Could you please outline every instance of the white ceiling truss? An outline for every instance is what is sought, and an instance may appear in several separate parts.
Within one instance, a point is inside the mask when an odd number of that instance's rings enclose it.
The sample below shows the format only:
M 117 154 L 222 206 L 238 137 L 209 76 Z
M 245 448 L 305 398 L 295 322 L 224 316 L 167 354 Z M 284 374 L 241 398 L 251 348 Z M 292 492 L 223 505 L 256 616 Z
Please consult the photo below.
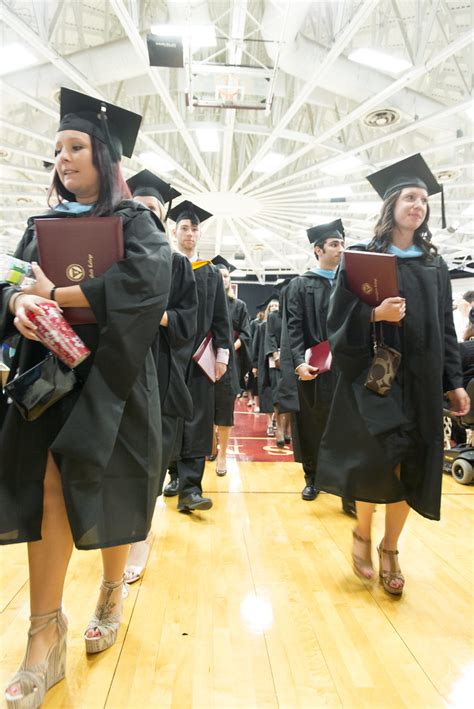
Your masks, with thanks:
M 471 0 L 105 0 L 0 0 L 1 45 L 19 42 L 34 54 L 38 63 L 20 71 L 0 66 L 0 253 L 14 248 L 29 215 L 43 212 L 58 116 L 58 90 L 62 84 L 120 104 L 144 115 L 134 158 L 122 162 L 127 177 L 147 164 L 142 152 L 155 154 L 154 170 L 189 198 L 216 215 L 204 224 L 199 253 L 205 258 L 219 253 L 262 282 L 268 274 L 301 273 L 313 260 L 304 231 L 311 225 L 342 217 L 349 243 L 369 238 L 381 204 L 364 177 L 371 171 L 419 151 L 445 187 L 448 228 L 441 230 L 439 197 L 433 197 L 431 225 L 435 241 L 450 264 L 467 262 L 472 257 L 474 236 L 472 57 L 473 37 Z M 185 45 L 183 69 L 156 68 L 149 65 L 146 37 L 154 24 L 215 25 L 217 46 L 197 49 Z M 407 69 L 397 74 L 356 64 L 347 57 L 358 48 L 373 48 L 411 63 Z M 200 128 L 215 129 L 219 142 L 218 152 L 202 152 L 196 136 Z M 360 164 L 336 176 L 327 172 L 339 159 L 358 158 Z M 282 157 L 270 172 L 258 172 L 259 162 L 277 152 Z M 171 159 L 174 168 L 166 174 L 159 168 Z

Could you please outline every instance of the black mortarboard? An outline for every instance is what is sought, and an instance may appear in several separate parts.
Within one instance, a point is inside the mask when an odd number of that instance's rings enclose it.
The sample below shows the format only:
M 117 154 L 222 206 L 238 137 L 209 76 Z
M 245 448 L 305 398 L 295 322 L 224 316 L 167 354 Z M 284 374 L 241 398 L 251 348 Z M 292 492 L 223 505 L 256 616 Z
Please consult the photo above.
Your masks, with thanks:
M 295 276 L 296 274 L 275 283 L 274 285 L 274 289 L 279 293 L 284 289 Z
M 277 303 L 279 299 L 277 294 L 273 294 L 266 298 L 264 302 L 256 306 L 257 312 L 264 311 L 267 307 L 271 301 L 277 301 Z
M 127 183 L 133 196 L 152 196 L 157 198 L 163 204 L 170 202 L 174 199 L 181 195 L 181 193 L 148 169 L 144 169 L 127 180 Z
M 60 122 L 58 130 L 76 130 L 92 135 L 108 145 L 113 160 L 118 161 L 122 155 L 128 157 L 132 156 L 135 144 L 142 119 L 140 115 L 91 96 L 62 87 L 60 101 Z
M 214 265 L 218 267 L 221 266 L 228 270 L 230 274 L 231 273 L 236 270 L 236 267 L 228 262 L 223 256 L 219 255 L 218 255 L 211 259 L 211 261 Z
M 429 196 L 441 192 L 442 206 L 442 229 L 446 226 L 445 218 L 444 199 L 443 187 L 438 182 L 422 156 L 418 153 L 386 167 L 368 176 L 367 179 L 371 185 L 383 200 L 387 199 L 390 195 L 406 187 L 419 187 L 427 190 Z
M 177 223 L 184 219 L 188 219 L 193 223 L 201 223 L 214 215 L 201 208 L 189 201 L 185 200 L 171 209 L 167 217 Z
M 344 239 L 345 235 L 343 224 L 341 219 L 337 219 L 334 221 L 309 228 L 306 232 L 310 243 L 315 247 L 326 241 L 326 239 L 333 237 Z

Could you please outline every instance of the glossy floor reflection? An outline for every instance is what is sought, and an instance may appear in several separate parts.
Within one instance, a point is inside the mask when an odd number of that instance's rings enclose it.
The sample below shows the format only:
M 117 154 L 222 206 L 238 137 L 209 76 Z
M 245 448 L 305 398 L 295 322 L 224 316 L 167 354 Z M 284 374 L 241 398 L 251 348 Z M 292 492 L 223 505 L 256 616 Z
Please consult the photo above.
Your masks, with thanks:
M 94 605 L 100 576 L 100 552 L 74 552 L 64 599 L 70 627 L 67 678 L 48 694 L 45 708 L 107 709 L 182 709 L 334 707 L 471 707 L 473 668 L 473 536 L 474 486 L 464 487 L 445 476 L 441 523 L 434 523 L 412 514 L 400 544 L 400 561 L 407 580 L 406 591 L 400 600 L 388 597 L 377 583 L 364 585 L 352 574 L 350 556 L 351 520 L 340 511 L 340 501 L 326 494 L 309 503 L 301 500 L 302 477 L 299 466 L 290 462 L 250 462 L 231 459 L 227 477 L 217 478 L 214 463 L 207 466 L 203 487 L 215 503 L 211 511 L 184 516 L 176 511 L 176 498 L 158 500 L 154 524 L 155 536 L 144 580 L 132 586 L 117 644 L 107 652 L 87 659 L 81 637 Z M 28 622 L 28 590 L 25 546 L 0 548 L 1 577 L 0 680 L 3 687 L 22 659 Z M 382 514 L 375 514 L 374 546 L 382 536 Z

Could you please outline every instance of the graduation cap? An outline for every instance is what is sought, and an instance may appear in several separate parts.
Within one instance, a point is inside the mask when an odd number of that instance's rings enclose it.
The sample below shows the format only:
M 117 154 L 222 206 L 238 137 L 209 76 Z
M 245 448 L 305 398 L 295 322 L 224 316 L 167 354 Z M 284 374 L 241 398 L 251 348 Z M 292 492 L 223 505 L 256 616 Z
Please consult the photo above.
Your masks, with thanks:
M 438 182 L 422 156 L 418 153 L 395 163 L 382 169 L 371 175 L 367 176 L 367 180 L 383 200 L 387 199 L 392 194 L 406 187 L 417 187 L 425 189 L 430 196 L 441 192 L 442 228 L 446 227 L 443 186 Z
M 176 223 L 183 220 L 189 220 L 194 224 L 200 224 L 214 215 L 201 208 L 189 201 L 185 200 L 170 210 L 167 216 Z
M 278 301 L 278 295 L 272 294 L 262 303 L 256 306 L 257 312 L 264 311 L 270 303 L 272 301 Z
M 231 273 L 236 270 L 236 267 L 228 262 L 223 256 L 219 255 L 218 255 L 211 259 L 211 261 L 217 268 L 222 267 L 226 269 Z
M 284 289 L 295 276 L 296 274 L 279 281 L 274 284 L 274 288 L 279 294 Z
M 88 134 L 107 144 L 114 162 L 119 161 L 122 155 L 128 157 L 132 156 L 142 119 L 140 115 L 102 100 L 61 86 L 60 105 L 60 122 L 58 130 L 77 130 Z
M 127 183 L 133 196 L 152 196 L 156 198 L 163 204 L 171 201 L 181 195 L 181 193 L 148 169 L 144 169 L 127 180 Z
M 309 228 L 306 232 L 310 243 L 315 247 L 324 243 L 330 237 L 344 239 L 345 235 L 343 224 L 341 219 L 336 219 L 334 221 Z

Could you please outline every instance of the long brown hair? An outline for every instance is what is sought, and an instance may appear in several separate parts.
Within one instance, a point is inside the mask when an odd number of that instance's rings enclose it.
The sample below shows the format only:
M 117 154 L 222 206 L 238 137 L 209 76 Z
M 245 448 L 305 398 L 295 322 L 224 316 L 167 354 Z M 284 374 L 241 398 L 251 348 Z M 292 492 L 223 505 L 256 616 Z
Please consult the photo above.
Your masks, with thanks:
M 91 216 L 99 216 L 110 215 L 118 204 L 122 201 L 131 198 L 131 194 L 127 184 L 124 179 L 120 167 L 120 163 L 112 160 L 108 147 L 94 136 L 90 135 L 92 150 L 92 160 L 99 173 L 99 193 L 97 203 L 90 213 Z M 61 181 L 56 169 L 54 169 L 53 180 L 48 192 L 48 206 L 52 207 L 51 201 L 57 199 L 61 204 L 64 200 L 71 201 L 76 201 L 74 194 L 67 190 Z
M 393 241 L 392 233 L 396 226 L 394 215 L 395 205 L 400 195 L 402 190 L 398 190 L 387 198 L 383 203 L 380 215 L 374 229 L 374 235 L 367 248 L 370 251 L 386 252 Z M 429 229 L 428 224 L 430 213 L 430 209 L 428 204 L 425 218 L 423 222 L 414 233 L 414 244 L 422 249 L 424 255 L 432 258 L 437 255 L 438 251 L 435 245 L 431 243 L 432 234 Z

